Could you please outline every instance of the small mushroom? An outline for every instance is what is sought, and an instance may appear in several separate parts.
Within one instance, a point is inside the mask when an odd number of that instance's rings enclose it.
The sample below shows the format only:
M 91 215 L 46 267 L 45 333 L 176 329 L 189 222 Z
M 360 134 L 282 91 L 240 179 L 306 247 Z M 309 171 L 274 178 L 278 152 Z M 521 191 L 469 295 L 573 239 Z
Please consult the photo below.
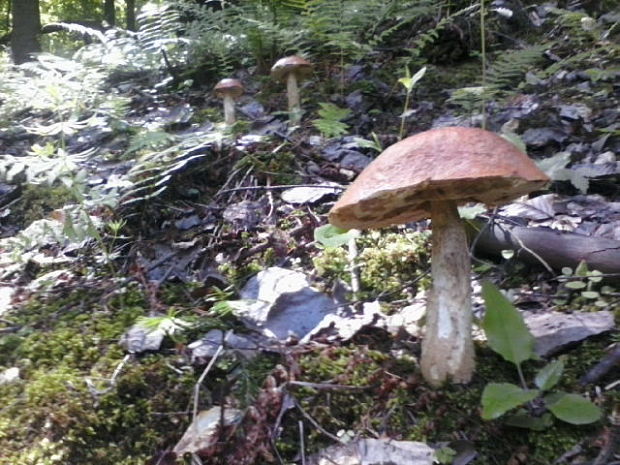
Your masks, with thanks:
M 217 96 L 223 98 L 225 122 L 228 126 L 234 124 L 235 120 L 235 108 L 234 99 L 243 94 L 244 89 L 242 83 L 236 79 L 226 78 L 219 81 L 214 88 L 214 91 Z
M 288 108 L 291 122 L 296 123 L 300 121 L 301 117 L 301 110 L 299 93 L 298 82 L 312 73 L 312 65 L 304 59 L 298 56 L 288 56 L 277 61 L 271 68 L 271 75 L 273 79 L 280 81 L 286 80 L 287 84 Z
M 470 276 L 471 266 L 465 230 L 458 213 L 457 205 L 468 202 L 482 202 L 488 205 L 501 204 L 545 186 L 550 180 L 531 160 L 514 145 L 494 133 L 475 128 L 447 127 L 423 132 L 405 139 L 389 147 L 362 172 L 332 208 L 329 214 L 329 222 L 339 227 L 365 229 L 405 223 L 430 218 L 432 223 L 432 258 L 431 270 L 433 281 L 427 304 L 426 332 L 422 345 L 421 368 L 424 378 L 435 387 L 449 379 L 460 384 L 470 381 L 474 368 L 474 353 L 471 332 L 472 318 Z

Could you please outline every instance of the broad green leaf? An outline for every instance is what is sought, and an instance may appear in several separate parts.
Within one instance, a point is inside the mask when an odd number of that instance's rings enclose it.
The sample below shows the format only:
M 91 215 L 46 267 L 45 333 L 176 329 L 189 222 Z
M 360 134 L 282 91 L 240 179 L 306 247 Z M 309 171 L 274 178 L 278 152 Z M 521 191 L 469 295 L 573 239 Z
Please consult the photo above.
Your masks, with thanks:
M 360 233 L 356 230 L 346 230 L 329 224 L 319 227 L 314 230 L 314 239 L 326 247 L 338 247 L 347 244 L 352 237 L 356 237 Z
M 402 84 L 406 88 L 407 92 L 411 92 L 416 83 L 423 77 L 426 71 L 426 67 L 423 67 L 410 78 L 408 68 L 406 71 L 407 76 L 399 79 L 398 78 L 398 82 Z
M 481 417 L 486 420 L 496 419 L 508 411 L 537 397 L 539 394 L 539 390 L 525 390 L 516 385 L 509 383 L 489 383 L 485 388 L 483 392 L 481 402 L 483 407 Z
M 576 290 L 585 288 L 587 286 L 585 282 L 581 281 L 570 281 L 565 284 L 565 287 Z
M 516 414 L 506 417 L 504 423 L 507 425 L 516 427 L 525 428 L 535 431 L 543 431 L 553 424 L 552 414 L 546 413 L 539 417 L 535 417 L 531 415 L 524 409 L 519 409 Z
M 603 274 L 601 271 L 597 270 L 593 270 L 589 272 L 588 280 L 591 282 L 596 283 L 601 282 L 603 278 Z
M 592 423 L 600 419 L 602 415 L 601 411 L 597 406 L 587 399 L 579 395 L 559 392 L 548 395 L 544 399 L 548 409 L 560 420 L 576 425 L 587 424 Z
M 416 84 L 424 75 L 426 71 L 427 67 L 426 66 L 422 68 L 413 75 L 411 79 L 412 81 L 412 86 Z
M 488 210 L 484 205 L 480 203 L 475 204 L 466 206 L 462 206 L 458 207 L 459 216 L 463 219 L 470 220 L 476 218 L 476 216 Z
M 496 286 L 489 282 L 483 282 L 482 287 L 482 293 L 486 307 L 486 311 L 482 326 L 487 337 L 489 346 L 506 360 L 518 365 L 525 360 L 537 358 L 534 351 L 534 339 L 524 322 L 522 316 L 510 302 L 504 297 Z
M 581 294 L 581 296 L 587 299 L 598 299 L 600 296 L 599 292 L 593 291 L 582 291 Z
M 551 362 L 544 367 L 539 371 L 535 377 L 534 381 L 537 387 L 542 390 L 546 391 L 552 388 L 559 380 L 562 374 L 564 367 L 563 360 L 559 359 Z

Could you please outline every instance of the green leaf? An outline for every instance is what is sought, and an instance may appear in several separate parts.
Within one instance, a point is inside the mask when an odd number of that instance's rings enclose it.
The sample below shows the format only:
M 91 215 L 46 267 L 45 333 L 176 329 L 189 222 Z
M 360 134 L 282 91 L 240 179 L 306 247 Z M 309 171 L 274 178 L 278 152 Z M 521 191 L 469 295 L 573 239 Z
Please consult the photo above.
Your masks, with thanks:
M 561 393 L 553 393 L 544 398 L 547 408 L 559 419 L 570 424 L 579 425 L 592 423 L 600 419 L 602 415 L 601 410 L 589 400 L 577 394 Z
M 559 380 L 563 372 L 564 366 L 563 360 L 559 359 L 549 363 L 539 371 L 535 377 L 534 381 L 537 387 L 544 391 L 551 389 Z
M 466 206 L 462 206 L 458 207 L 459 216 L 463 219 L 470 220 L 476 218 L 476 216 L 488 210 L 482 203 L 477 203 L 472 205 Z
M 329 224 L 319 227 L 314 230 L 314 239 L 326 247 L 338 247 L 347 244 L 351 238 L 356 237 L 360 233 L 356 230 L 346 230 Z
M 506 360 L 518 365 L 525 360 L 537 358 L 534 351 L 534 339 L 524 322 L 522 316 L 510 302 L 504 297 L 496 286 L 489 282 L 483 282 L 482 287 L 482 293 L 486 307 L 486 311 L 482 326 L 487 337 L 489 346 Z
M 483 392 L 481 402 L 483 407 L 481 417 L 486 420 L 496 419 L 506 412 L 535 398 L 539 395 L 539 390 L 525 390 L 516 385 L 509 383 L 489 383 L 485 388 Z
M 598 299 L 600 296 L 599 292 L 593 291 L 582 291 L 581 294 L 581 296 L 587 299 Z
M 425 73 L 427 68 L 423 67 L 411 77 L 409 75 L 409 71 L 410 70 L 406 69 L 406 77 L 398 79 L 398 82 L 402 84 L 406 89 L 408 93 L 411 92 L 416 83 L 423 77 Z
M 531 415 L 524 409 L 519 409 L 516 414 L 506 417 L 505 424 L 511 426 L 529 429 L 535 431 L 543 431 L 553 424 L 552 414 L 546 413 L 539 417 L 535 417 Z
M 565 284 L 565 287 L 576 290 L 585 288 L 587 286 L 585 282 L 581 281 L 570 281 Z

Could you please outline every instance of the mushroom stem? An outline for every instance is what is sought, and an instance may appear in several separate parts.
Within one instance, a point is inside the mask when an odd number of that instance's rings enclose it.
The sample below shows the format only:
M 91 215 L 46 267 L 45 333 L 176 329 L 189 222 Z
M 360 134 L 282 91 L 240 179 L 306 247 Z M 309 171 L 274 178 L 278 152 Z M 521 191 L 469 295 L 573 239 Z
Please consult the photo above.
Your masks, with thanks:
M 295 72 L 289 72 L 287 75 L 287 92 L 288 102 L 289 118 L 292 123 L 298 123 L 301 119 L 301 111 L 299 91 L 298 87 L 297 78 Z
M 471 265 L 465 230 L 458 213 L 456 202 L 452 201 L 431 201 L 432 241 L 431 270 L 433 281 L 427 304 L 426 332 L 422 345 L 421 368 L 424 377 L 432 386 L 438 386 L 449 378 L 458 383 L 465 383 L 470 381 L 474 368 L 474 354 L 471 331 L 472 319 L 470 278 Z
M 234 98 L 230 95 L 224 95 L 223 99 L 225 123 L 228 125 L 231 125 L 235 123 L 235 107 Z

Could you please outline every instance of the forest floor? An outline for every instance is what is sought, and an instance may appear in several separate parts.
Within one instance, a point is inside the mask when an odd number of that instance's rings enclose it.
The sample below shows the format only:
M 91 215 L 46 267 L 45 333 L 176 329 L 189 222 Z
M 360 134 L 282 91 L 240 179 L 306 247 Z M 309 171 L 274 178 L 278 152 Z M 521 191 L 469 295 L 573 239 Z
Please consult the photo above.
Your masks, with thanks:
M 4 68 L 10 90 L 3 90 L 3 105 L 24 101 L 31 90 L 55 87 L 63 91 L 52 106 L 35 103 L 3 122 L 0 137 L 3 159 L 0 201 L 0 465 L 97 464 L 109 465 L 193 463 L 213 464 L 318 463 L 601 465 L 619 461 L 618 335 L 620 266 L 613 260 L 598 260 L 599 272 L 568 251 L 523 261 L 523 247 L 507 250 L 477 242 L 478 232 L 491 222 L 582 238 L 583 244 L 605 244 L 611 257 L 620 247 L 620 160 L 618 32 L 602 35 L 613 26 L 599 18 L 597 35 L 577 34 L 565 24 L 544 29 L 557 36 L 556 48 L 495 49 L 495 89 L 483 117 L 476 89 L 481 67 L 474 51 L 444 60 L 430 56 L 406 106 L 405 71 L 395 65 L 398 53 L 390 49 L 342 69 L 332 62 L 315 63 L 315 74 L 301 87 L 304 116 L 296 127 L 289 123 L 283 86 L 241 69 L 236 74 L 246 85 L 246 94 L 237 100 L 238 121 L 230 128 L 222 124 L 221 101 L 210 92 L 215 80 L 157 85 L 167 70 L 103 75 L 100 87 L 109 100 L 106 114 L 90 109 L 81 92 L 97 72 L 69 59 L 43 55 L 36 73 Z M 355 239 L 356 252 L 316 235 L 341 192 L 379 152 L 398 141 L 402 110 L 406 136 L 442 126 L 480 126 L 484 117 L 489 130 L 517 136 L 553 181 L 545 191 L 494 211 L 478 206 L 462 211 L 472 228 L 476 369 L 471 383 L 430 387 L 419 369 L 425 294 L 431 285 L 429 221 L 362 232 Z M 525 428 L 482 418 L 481 397 L 488 383 L 520 383 L 519 371 L 490 348 L 478 324 L 485 312 L 479 283 L 495 281 L 530 325 L 554 341 L 543 357 L 523 363 L 523 377 L 532 389 L 538 371 L 560 359 L 563 369 L 552 389 L 588 398 L 602 413 L 596 422 L 574 425 L 551 416 L 544 404 L 529 403 L 523 413 L 545 421 Z M 58 121 L 57 114 L 83 103 L 90 119 Z M 552 318 L 542 330 L 532 322 L 542 315 Z M 447 49 L 462 39 L 447 36 L 442 46 Z

